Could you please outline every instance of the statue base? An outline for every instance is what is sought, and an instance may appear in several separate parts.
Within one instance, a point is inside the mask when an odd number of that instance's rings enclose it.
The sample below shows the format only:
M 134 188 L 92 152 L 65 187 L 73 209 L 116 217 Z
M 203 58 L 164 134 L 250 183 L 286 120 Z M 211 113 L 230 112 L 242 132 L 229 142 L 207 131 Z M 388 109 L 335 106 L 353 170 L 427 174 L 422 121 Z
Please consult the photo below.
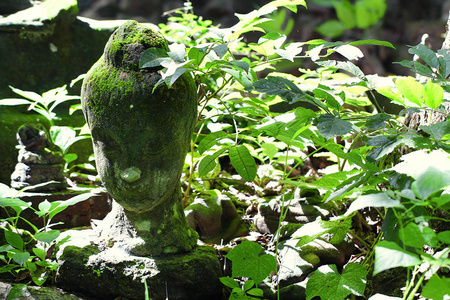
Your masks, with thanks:
M 214 299 L 223 299 L 223 287 L 219 280 L 221 269 L 214 247 L 198 246 L 192 252 L 155 257 L 141 257 L 130 254 L 120 245 L 114 245 L 101 251 L 97 245 L 75 246 L 73 241 L 58 253 L 59 268 L 56 277 L 56 285 L 65 291 L 97 299 L 145 299 L 145 282 L 146 282 L 149 299 L 155 300 Z M 83 239 L 85 244 L 89 241 L 90 230 L 86 230 L 79 235 L 79 239 Z M 69 233 L 73 239 L 74 230 Z

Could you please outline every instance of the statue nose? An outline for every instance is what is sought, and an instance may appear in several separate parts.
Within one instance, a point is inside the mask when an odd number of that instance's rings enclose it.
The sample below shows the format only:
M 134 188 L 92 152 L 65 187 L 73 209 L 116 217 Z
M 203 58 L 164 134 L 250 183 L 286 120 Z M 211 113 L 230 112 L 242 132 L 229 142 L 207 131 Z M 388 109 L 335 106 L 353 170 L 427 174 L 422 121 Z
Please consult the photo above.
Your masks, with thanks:
M 122 179 L 130 183 L 136 181 L 140 179 L 141 175 L 141 171 L 136 167 L 131 167 L 121 171 L 120 176 Z

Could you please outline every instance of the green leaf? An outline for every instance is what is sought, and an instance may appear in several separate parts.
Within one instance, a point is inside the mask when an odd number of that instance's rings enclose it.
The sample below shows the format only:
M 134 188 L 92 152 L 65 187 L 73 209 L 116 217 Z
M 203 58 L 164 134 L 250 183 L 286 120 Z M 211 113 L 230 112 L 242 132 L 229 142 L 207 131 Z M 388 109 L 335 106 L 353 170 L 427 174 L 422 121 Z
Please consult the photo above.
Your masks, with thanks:
M 439 62 L 435 52 L 433 51 L 423 44 L 418 44 L 417 46 L 413 47 L 411 47 L 408 51 L 409 53 L 417 55 L 429 66 L 433 68 L 438 69 L 439 67 Z
M 371 45 L 384 46 L 389 47 L 395 49 L 395 48 L 390 42 L 377 40 L 373 39 L 367 39 L 348 43 L 351 45 L 357 46 L 358 45 Z
M 335 265 L 323 265 L 316 270 L 307 283 L 306 292 L 306 299 L 309 300 L 317 296 L 322 299 L 333 300 L 344 300 L 348 295 L 353 294 L 359 296 L 363 296 L 365 288 L 366 282 L 367 271 L 364 266 L 356 263 L 349 263 L 340 275 Z
M 385 208 L 394 207 L 402 207 L 400 200 L 394 199 L 389 198 L 384 192 L 375 193 L 359 196 L 356 200 L 352 202 L 345 214 L 347 216 L 358 210 L 368 207 L 387 207 Z
M 243 145 L 239 145 L 229 149 L 229 155 L 231 163 L 236 170 L 243 179 L 247 181 L 253 181 L 256 175 L 257 171 L 257 167 L 254 159 L 251 155 L 248 149 Z
M 246 88 L 249 87 L 251 87 L 253 83 L 253 79 L 251 75 L 243 70 L 239 70 L 228 68 L 222 68 L 222 72 L 223 71 L 229 74 L 235 78 L 240 84 Z
M 426 132 L 427 133 L 433 136 L 433 138 L 437 140 L 441 140 L 445 135 L 450 134 L 450 121 L 444 121 L 446 122 L 441 122 L 433 124 L 429 126 L 421 126 L 420 128 Z
M 326 139 L 335 138 L 333 137 L 341 136 L 350 132 L 352 128 L 352 124 L 349 122 L 336 117 L 334 115 L 326 113 L 328 114 L 319 115 L 317 127 L 321 135 Z
M 401 94 L 406 98 L 415 104 L 416 104 L 420 107 L 421 106 L 423 102 L 424 86 L 420 83 L 416 81 L 413 77 L 403 77 L 401 78 L 400 78 L 395 81 L 395 85 Z
M 13 285 L 8 295 L 7 300 L 10 300 L 18 298 L 25 294 L 27 291 L 27 285 L 23 284 L 15 284 L 17 285 Z
M 225 256 L 232 261 L 232 277 L 249 277 L 254 280 L 255 284 L 257 285 L 265 279 L 272 271 L 276 271 L 276 258 L 271 255 L 267 254 L 260 256 L 259 255 L 262 251 L 262 247 L 257 242 L 244 241 L 238 245 Z
M 355 16 L 355 11 L 353 5 L 347 0 L 343 0 L 341 1 L 333 1 L 333 4 L 336 11 L 336 13 L 339 19 L 344 25 L 346 29 L 349 29 L 355 27 L 356 23 Z
M 325 89 L 320 88 L 320 84 L 319 87 L 319 88 L 314 89 L 313 92 L 315 97 L 321 99 L 325 100 L 325 101 L 330 109 L 340 111 L 342 107 L 341 106 L 340 104 L 333 95 L 324 90 Z
M 450 185 L 450 171 L 444 172 L 432 166 L 430 167 L 417 178 L 415 182 L 413 182 L 411 189 L 422 199 L 426 199 L 431 195 L 443 189 L 444 189 Z
M 40 248 L 33 248 L 32 250 L 35 255 L 40 259 L 42 260 L 40 261 L 45 261 L 46 259 L 47 252 L 44 250 Z
M 232 278 L 228 277 L 221 277 L 218 279 L 222 282 L 221 283 L 228 287 L 233 289 L 234 288 L 240 288 L 239 283 Z
M 337 20 L 328 20 L 319 26 L 315 28 L 315 30 L 325 37 L 329 37 L 332 38 L 340 36 L 344 31 L 346 28 L 344 24 Z
M 448 231 L 443 231 L 438 233 L 437 235 L 438 239 L 444 243 L 450 244 L 450 230 L 446 230 Z
M 202 177 L 204 176 L 215 168 L 216 164 L 216 160 L 221 154 L 225 152 L 228 148 L 224 148 L 217 151 L 212 155 L 205 156 L 201 161 L 198 168 L 199 176 Z
M 69 206 L 71 206 L 86 200 L 98 194 L 94 193 L 88 192 L 90 193 L 84 193 L 70 198 L 66 200 L 55 201 L 51 202 L 52 206 L 52 208 L 49 213 L 48 217 L 51 219 L 58 213 L 64 210 Z
M 213 51 L 218 55 L 220 59 L 222 59 L 228 51 L 228 45 L 226 44 L 221 44 L 212 48 Z
M 224 138 L 229 135 L 226 132 L 222 131 L 216 131 L 218 132 L 213 132 L 209 134 L 200 141 L 198 145 L 197 149 L 200 154 L 202 154 L 207 150 L 214 146 L 215 145 L 219 143 L 217 142 L 221 140 Z
M 23 251 L 23 241 L 22 237 L 18 234 L 14 232 L 7 230 L 5 230 L 5 236 L 6 242 L 15 248 L 21 251 Z
M 76 132 L 72 127 L 64 126 L 52 126 L 50 129 L 50 135 L 54 144 L 61 148 L 61 149 L 64 155 L 71 145 L 72 145 L 77 141 L 90 138 L 91 137 L 86 135 L 84 136 L 76 136 Z
M 39 241 L 45 242 L 49 244 L 51 244 L 55 239 L 59 237 L 60 233 L 60 231 L 56 230 L 49 230 L 51 231 L 44 232 L 40 232 L 35 234 L 35 238 Z
M 264 293 L 262 289 L 256 288 L 254 288 L 249 290 L 248 289 L 247 294 L 252 296 L 259 297 L 258 299 L 263 297 Z
M 142 55 L 139 61 L 139 67 L 142 68 L 147 68 L 156 67 L 160 66 L 161 62 L 165 60 L 169 57 L 166 50 L 159 48 L 152 47 L 152 48 L 147 49 Z
M 434 83 L 429 80 L 426 84 L 424 90 L 424 104 L 428 107 L 432 108 L 436 108 L 439 107 L 443 100 L 444 91 L 442 87 L 438 84 Z
M 416 255 L 403 249 L 395 243 L 393 242 L 383 240 L 376 245 L 375 250 L 375 260 L 373 276 L 385 270 L 398 267 L 408 267 L 417 265 L 422 262 L 420 258 Z
M 423 245 L 427 245 L 433 247 L 437 246 L 438 239 L 437 235 L 432 229 L 428 227 L 420 226 L 412 222 L 403 227 L 399 231 L 399 236 L 401 240 L 405 245 L 422 249 Z
M 13 254 L 13 260 L 17 263 L 22 266 L 31 256 L 30 253 L 26 252 L 19 251 Z
M 378 113 L 378 114 L 368 116 L 366 120 L 366 128 L 370 130 L 374 130 L 378 129 L 383 128 L 386 126 L 386 122 L 384 121 L 391 119 L 392 117 L 391 115 L 382 113 Z
M 446 277 L 441 278 L 436 274 L 434 274 L 426 284 L 422 291 L 421 295 L 426 298 L 429 299 L 439 300 L 444 298 L 445 295 L 450 296 L 450 278 L 446 278 Z

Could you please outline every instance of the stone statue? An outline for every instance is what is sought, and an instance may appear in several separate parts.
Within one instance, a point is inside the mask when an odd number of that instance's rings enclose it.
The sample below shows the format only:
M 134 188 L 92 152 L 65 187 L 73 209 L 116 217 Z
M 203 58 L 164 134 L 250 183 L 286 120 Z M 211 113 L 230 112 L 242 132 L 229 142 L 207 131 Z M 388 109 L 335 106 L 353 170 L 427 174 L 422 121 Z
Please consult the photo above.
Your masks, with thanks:
M 196 88 L 192 75 L 184 73 L 169 90 L 163 83 L 153 90 L 160 77 L 155 68 L 147 69 L 139 69 L 139 59 L 145 50 L 152 47 L 167 48 L 167 41 L 160 35 L 148 27 L 134 22 L 128 22 L 120 27 L 111 37 L 100 60 L 92 67 L 84 81 L 82 91 L 82 106 L 85 117 L 91 131 L 97 170 L 104 185 L 115 201 L 112 212 L 103 222 L 100 234 L 114 242 L 129 236 L 134 241 L 130 252 L 143 256 L 188 252 L 196 246 L 198 234 L 189 227 L 184 216 L 181 200 L 180 178 L 186 154 L 189 147 L 196 118 L 197 101 Z
M 64 160 L 61 152 L 54 149 L 55 147 L 50 140 L 47 130 L 42 124 L 36 123 L 31 124 L 25 124 L 20 127 L 16 135 L 19 146 L 18 162 L 15 167 L 15 169 L 11 176 L 11 187 L 19 190 L 29 186 L 28 190 L 35 191 L 46 191 L 61 190 L 66 188 L 67 184 L 64 173 Z M 49 184 L 35 188 L 30 187 L 44 182 L 51 182 Z

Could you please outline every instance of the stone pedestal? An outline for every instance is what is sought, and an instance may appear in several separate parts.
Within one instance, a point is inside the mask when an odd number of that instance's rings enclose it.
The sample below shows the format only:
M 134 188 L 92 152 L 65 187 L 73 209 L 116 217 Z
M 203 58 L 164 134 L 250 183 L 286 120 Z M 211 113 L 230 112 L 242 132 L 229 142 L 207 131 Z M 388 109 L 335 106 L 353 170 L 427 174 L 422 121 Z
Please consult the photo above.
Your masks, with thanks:
M 220 264 L 216 256 L 215 249 L 211 247 L 200 246 L 188 253 L 154 257 L 141 257 L 131 255 L 124 251 L 123 244 L 118 243 L 100 251 L 98 245 L 76 246 L 67 246 L 59 258 L 59 267 L 56 279 L 56 285 L 66 291 L 97 299 L 114 299 L 120 297 L 120 299 L 144 299 L 145 291 L 144 280 L 147 284 L 149 299 L 156 300 L 200 300 L 223 299 L 223 287 L 218 278 L 221 276 Z M 89 243 L 96 238 L 90 239 L 93 230 L 73 231 L 69 233 L 75 241 L 80 240 Z

